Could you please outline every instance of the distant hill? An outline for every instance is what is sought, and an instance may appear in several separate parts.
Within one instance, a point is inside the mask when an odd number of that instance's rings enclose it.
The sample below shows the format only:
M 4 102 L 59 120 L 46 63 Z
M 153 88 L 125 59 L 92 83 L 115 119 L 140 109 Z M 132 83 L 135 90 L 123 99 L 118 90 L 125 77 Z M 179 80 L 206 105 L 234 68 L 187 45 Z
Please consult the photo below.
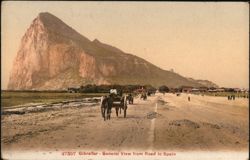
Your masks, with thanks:
M 220 87 L 216 84 L 210 81 L 206 80 L 196 80 L 192 78 L 187 78 L 191 81 L 196 82 L 204 86 L 211 88 L 213 87 L 214 88 L 218 88 Z
M 184 85 L 197 87 L 209 84 L 191 80 L 173 72 L 167 71 L 160 68 L 141 58 L 131 54 L 125 53 L 121 50 L 113 46 L 103 43 L 96 39 L 91 41 L 77 32 L 58 18 L 51 14 L 46 12 L 47 13 L 40 13 L 34 20 L 22 38 L 20 46 L 13 64 L 13 67 L 9 81 L 8 89 L 20 90 L 21 89 L 35 89 L 39 90 L 50 89 L 61 89 L 88 84 L 142 84 L 150 84 L 156 87 L 162 85 L 166 85 L 170 87 L 176 87 Z

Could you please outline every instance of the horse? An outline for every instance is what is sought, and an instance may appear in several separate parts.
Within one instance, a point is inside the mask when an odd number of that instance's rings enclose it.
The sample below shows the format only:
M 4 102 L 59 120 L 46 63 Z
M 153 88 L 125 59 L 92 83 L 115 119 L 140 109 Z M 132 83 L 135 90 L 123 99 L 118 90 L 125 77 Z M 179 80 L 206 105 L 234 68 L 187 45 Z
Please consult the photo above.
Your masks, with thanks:
M 101 111 L 102 117 L 104 118 L 104 122 L 106 120 L 110 120 L 111 115 L 112 103 L 112 99 L 109 97 L 105 96 L 101 98 Z

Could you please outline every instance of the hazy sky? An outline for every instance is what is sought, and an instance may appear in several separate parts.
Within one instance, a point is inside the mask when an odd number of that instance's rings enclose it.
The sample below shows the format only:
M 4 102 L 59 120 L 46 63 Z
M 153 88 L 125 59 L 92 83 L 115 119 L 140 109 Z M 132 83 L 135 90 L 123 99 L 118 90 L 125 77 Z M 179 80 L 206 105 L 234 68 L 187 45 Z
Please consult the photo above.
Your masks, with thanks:
M 192 77 L 196 79 L 207 79 L 212 81 L 223 87 L 243 87 L 248 88 L 249 62 L 249 38 L 249 7 L 248 3 L 210 2 L 202 2 L 198 3 L 190 2 L 131 2 L 82 2 L 78 1 L 72 2 L 47 2 L 49 1 L 39 2 L 32 1 L 24 2 L 2 2 L 1 15 L 1 37 L 1 69 L 2 78 L 1 80 L 2 88 L 6 88 L 12 66 L 13 60 L 17 53 L 21 38 L 29 27 L 32 21 L 41 12 L 50 12 L 62 20 L 83 35 L 91 40 L 97 39 L 103 42 L 117 47 L 126 52 L 139 56 L 160 67 L 167 70 L 173 68 L 175 72 L 188 77 Z

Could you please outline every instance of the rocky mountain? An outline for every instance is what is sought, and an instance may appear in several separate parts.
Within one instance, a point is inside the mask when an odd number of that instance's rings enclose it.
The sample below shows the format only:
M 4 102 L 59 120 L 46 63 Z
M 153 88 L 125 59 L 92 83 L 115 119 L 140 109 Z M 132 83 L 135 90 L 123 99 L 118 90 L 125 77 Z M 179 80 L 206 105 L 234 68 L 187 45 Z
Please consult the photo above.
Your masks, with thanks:
M 155 86 L 159 86 L 164 84 L 170 87 L 177 87 L 182 85 L 195 86 L 203 86 L 203 84 L 195 82 L 175 73 L 164 70 L 148 62 L 143 59 L 131 54 L 125 53 L 119 49 L 103 43 L 96 39 L 92 41 L 77 32 L 58 18 L 51 14 L 46 12 L 47 13 L 40 13 L 37 18 L 35 18 L 23 37 L 22 37 L 20 46 L 13 64 L 11 75 L 9 80 L 8 89 L 18 90 L 23 89 L 61 89 L 88 84 L 150 84 Z

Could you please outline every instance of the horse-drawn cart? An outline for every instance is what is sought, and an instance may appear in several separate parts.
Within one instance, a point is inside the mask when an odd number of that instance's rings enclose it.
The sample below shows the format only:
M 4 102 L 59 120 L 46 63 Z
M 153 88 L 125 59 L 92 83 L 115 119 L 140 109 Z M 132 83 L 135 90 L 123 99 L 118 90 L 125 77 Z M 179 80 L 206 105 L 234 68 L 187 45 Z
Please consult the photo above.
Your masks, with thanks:
M 109 96 L 105 96 L 101 98 L 101 113 L 104 120 L 109 119 L 110 119 L 111 115 L 111 111 L 113 107 L 114 109 L 115 107 L 116 113 L 117 118 L 120 111 L 120 115 L 123 109 L 124 117 L 124 118 L 126 117 L 127 105 L 127 103 L 126 96 L 119 95 L 112 93 L 111 92 Z
M 121 115 L 121 110 L 123 110 L 124 116 L 124 118 L 126 118 L 127 104 L 126 96 L 119 96 L 115 95 L 113 98 L 113 102 L 112 107 L 115 108 L 116 112 L 116 116 L 118 117 L 118 114 L 119 110 Z

